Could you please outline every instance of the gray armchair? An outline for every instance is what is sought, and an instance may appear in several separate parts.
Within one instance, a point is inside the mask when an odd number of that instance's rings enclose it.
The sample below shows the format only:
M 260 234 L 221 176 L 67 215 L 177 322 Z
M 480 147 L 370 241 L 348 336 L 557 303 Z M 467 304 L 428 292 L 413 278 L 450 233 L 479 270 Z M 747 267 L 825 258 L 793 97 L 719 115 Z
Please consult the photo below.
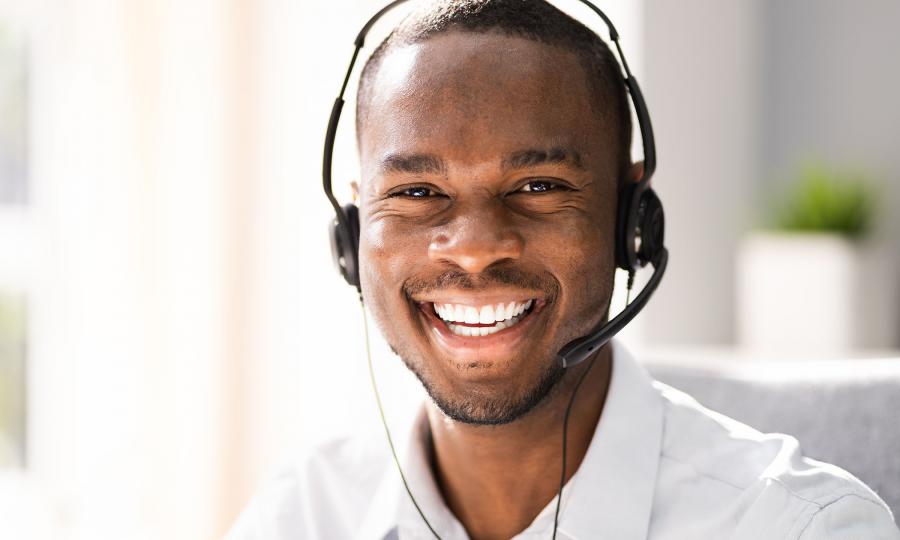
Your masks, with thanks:
M 840 466 L 866 483 L 886 501 L 897 519 L 900 514 L 900 358 L 889 360 L 871 360 L 754 362 L 744 360 L 688 361 L 652 357 L 643 363 L 656 379 L 691 395 L 704 405 L 764 432 L 777 432 L 792 435 L 798 439 L 804 455 Z

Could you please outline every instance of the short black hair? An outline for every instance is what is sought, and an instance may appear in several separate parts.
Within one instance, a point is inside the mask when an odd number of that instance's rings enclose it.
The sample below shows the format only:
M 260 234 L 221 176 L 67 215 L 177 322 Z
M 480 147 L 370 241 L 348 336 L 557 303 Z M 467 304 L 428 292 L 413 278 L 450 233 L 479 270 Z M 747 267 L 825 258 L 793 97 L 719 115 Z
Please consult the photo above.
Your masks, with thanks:
M 478 33 L 498 32 L 506 35 L 520 37 L 568 50 L 575 54 L 585 71 L 588 83 L 594 93 L 596 110 L 609 128 L 614 154 L 619 157 L 618 170 L 619 180 L 623 181 L 631 162 L 630 153 L 632 130 L 631 115 L 622 72 L 618 61 L 606 43 L 594 32 L 578 21 L 543 0 L 437 0 L 425 4 L 411 13 L 382 41 L 369 58 L 363 68 L 357 93 L 356 127 L 359 138 L 371 95 L 372 80 L 386 54 L 394 48 L 421 42 L 449 31 L 460 31 Z

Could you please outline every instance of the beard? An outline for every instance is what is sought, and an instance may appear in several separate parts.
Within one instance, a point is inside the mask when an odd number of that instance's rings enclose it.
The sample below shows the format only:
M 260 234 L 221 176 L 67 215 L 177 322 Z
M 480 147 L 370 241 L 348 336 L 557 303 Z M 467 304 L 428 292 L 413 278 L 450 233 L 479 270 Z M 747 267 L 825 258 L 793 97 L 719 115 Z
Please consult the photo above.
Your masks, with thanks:
M 555 358 L 542 358 L 542 363 L 547 366 L 523 388 L 514 393 L 504 392 L 494 395 L 477 392 L 460 393 L 436 383 L 430 372 L 431 362 L 416 352 L 405 350 L 401 352 L 393 343 L 389 343 L 392 350 L 416 376 L 435 405 L 448 417 L 459 422 L 475 425 L 500 425 L 510 423 L 527 414 L 544 401 L 562 378 L 566 370 Z M 534 274 L 509 266 L 494 266 L 477 276 L 455 271 L 446 272 L 432 279 L 411 279 L 404 284 L 404 291 L 408 298 L 418 292 L 453 286 L 463 289 L 476 290 L 491 284 L 507 284 L 544 291 L 545 297 L 551 300 L 556 298 L 560 290 L 559 283 L 549 274 Z
M 500 425 L 510 423 L 524 416 L 533 410 L 547 398 L 563 377 L 566 370 L 559 362 L 551 361 L 530 386 L 514 395 L 494 396 L 480 395 L 454 396 L 438 387 L 422 367 L 425 363 L 413 361 L 408 355 L 400 354 L 392 345 L 392 350 L 416 376 L 432 401 L 446 416 L 456 421 L 473 425 Z

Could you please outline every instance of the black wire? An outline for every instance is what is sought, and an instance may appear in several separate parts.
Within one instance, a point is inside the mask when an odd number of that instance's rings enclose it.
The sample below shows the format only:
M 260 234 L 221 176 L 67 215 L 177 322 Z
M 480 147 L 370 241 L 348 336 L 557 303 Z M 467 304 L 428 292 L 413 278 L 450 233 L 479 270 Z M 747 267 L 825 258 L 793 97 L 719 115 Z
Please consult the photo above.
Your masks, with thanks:
M 635 274 L 635 270 L 630 270 L 628 273 L 628 278 L 626 288 L 626 308 L 630 303 L 630 297 L 632 290 L 634 282 Z
M 580 386 L 593 366 L 596 359 L 596 355 L 590 362 L 573 389 L 564 417 L 562 440 L 562 460 L 560 482 L 557 498 L 552 539 L 556 540 L 557 531 L 559 520 L 559 514 L 561 505 L 562 493 L 565 484 L 566 476 L 567 450 L 567 438 L 568 422 L 571 410 L 578 390 Z M 630 296 L 634 281 L 635 271 L 630 271 L 628 275 L 626 298 L 626 308 L 630 301 Z
M 413 505 L 428 528 L 437 540 L 441 540 L 441 538 L 426 517 L 412 493 L 402 469 L 387 422 L 380 395 L 377 387 L 372 360 L 367 317 L 362 294 L 360 294 L 359 298 L 364 328 L 365 342 L 368 368 L 371 384 L 386 436 L 393 460 L 397 467 L 403 485 Z
M 579 379 L 574 388 L 565 412 L 563 425 L 562 442 L 562 461 L 560 481 L 555 512 L 553 533 L 551 538 L 555 540 L 557 532 L 562 493 L 566 478 L 567 430 L 569 417 L 578 389 L 595 363 L 596 355 L 590 361 L 587 367 Z

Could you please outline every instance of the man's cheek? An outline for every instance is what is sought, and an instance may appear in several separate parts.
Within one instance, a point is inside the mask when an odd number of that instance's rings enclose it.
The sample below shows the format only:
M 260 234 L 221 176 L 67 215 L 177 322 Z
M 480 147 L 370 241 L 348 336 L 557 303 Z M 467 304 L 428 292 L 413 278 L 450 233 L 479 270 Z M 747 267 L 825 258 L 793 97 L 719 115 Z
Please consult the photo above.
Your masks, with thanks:
M 379 296 L 382 296 L 389 272 L 385 272 L 390 266 L 391 258 L 396 255 L 396 250 L 393 246 L 387 228 L 381 221 L 364 221 L 360 239 L 360 259 L 361 269 L 366 277 L 364 281 L 370 290 L 378 292 Z
M 411 275 L 410 271 L 415 266 L 409 255 L 410 251 L 402 240 L 392 240 L 387 237 L 385 227 L 372 227 L 361 239 L 360 252 L 362 285 L 365 300 L 383 333 L 394 343 L 398 337 L 409 334 L 412 317 L 412 308 L 403 291 L 403 283 Z

